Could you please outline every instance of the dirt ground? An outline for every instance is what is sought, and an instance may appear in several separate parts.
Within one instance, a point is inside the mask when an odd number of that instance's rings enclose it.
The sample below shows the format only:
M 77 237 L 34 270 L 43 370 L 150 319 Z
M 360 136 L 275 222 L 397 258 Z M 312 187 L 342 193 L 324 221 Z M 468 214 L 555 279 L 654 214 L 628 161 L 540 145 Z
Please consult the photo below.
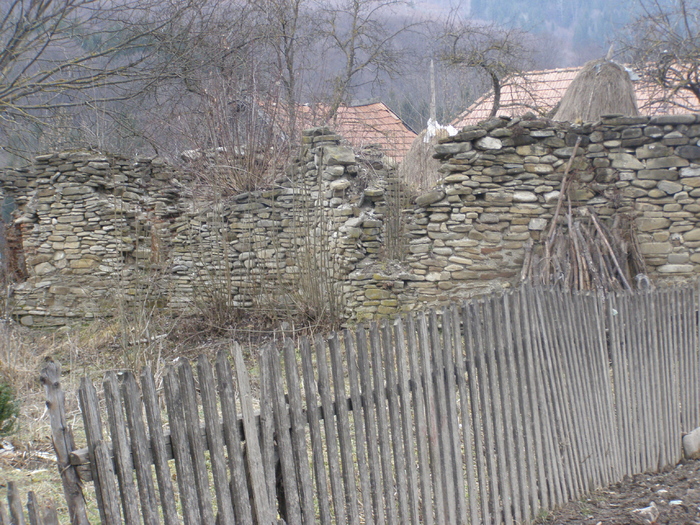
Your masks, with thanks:
M 641 525 L 672 524 L 677 525 L 700 524 L 700 461 L 688 461 L 679 465 L 675 469 L 657 474 L 641 474 L 600 490 L 575 502 L 571 502 L 536 523 L 554 525 L 578 524 L 585 525 L 624 525 L 628 524 Z

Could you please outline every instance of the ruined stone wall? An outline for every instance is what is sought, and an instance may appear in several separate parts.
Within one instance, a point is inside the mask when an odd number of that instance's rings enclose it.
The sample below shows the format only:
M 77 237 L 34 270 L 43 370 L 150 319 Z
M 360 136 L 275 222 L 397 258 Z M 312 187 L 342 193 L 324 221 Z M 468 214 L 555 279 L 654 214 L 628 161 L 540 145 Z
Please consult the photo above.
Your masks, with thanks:
M 278 309 L 291 304 L 312 310 L 308 315 L 320 315 L 319 309 L 333 308 L 336 315 L 344 315 L 344 279 L 360 260 L 379 252 L 382 220 L 374 215 L 381 211 L 383 170 L 371 177 L 350 148 L 340 145 L 340 137 L 321 127 L 304 133 L 301 155 L 271 189 L 224 198 L 210 190 L 200 195 L 196 184 L 158 159 L 128 159 L 85 152 L 72 152 L 39 156 L 29 169 L 2 171 L 0 185 L 5 202 L 15 206 L 11 227 L 19 230 L 27 278 L 13 289 L 13 314 L 27 325 L 59 325 L 69 319 L 118 314 L 123 308 L 166 308 L 177 310 L 212 307 Z
M 179 310 L 211 305 L 223 297 L 234 308 L 282 309 L 291 304 L 312 309 L 331 308 L 353 322 L 513 286 L 518 282 L 527 244 L 540 241 L 555 209 L 565 168 L 579 137 L 582 143 L 572 164 L 573 185 L 569 194 L 575 209 L 592 209 L 605 223 L 620 215 L 632 217 L 651 280 L 690 280 L 700 274 L 700 122 L 695 115 L 606 119 L 599 123 L 576 126 L 537 120 L 499 118 L 465 129 L 436 147 L 435 154 L 442 162 L 443 183 L 399 209 L 402 193 L 378 155 L 360 159 L 325 127 L 304 132 L 302 153 L 271 189 L 222 198 L 210 192 L 201 196 L 185 175 L 176 172 L 157 159 L 129 159 L 78 152 L 40 156 L 29 169 L 2 171 L 0 184 L 6 203 L 16 206 L 12 226 L 19 230 L 27 278 L 14 289 L 13 313 L 26 324 L 62 324 L 66 319 L 116 314 L 120 308 L 135 304 Z M 405 254 L 401 261 L 387 257 L 388 235 L 399 213 L 403 217 Z
M 574 180 L 570 195 L 574 209 L 590 208 L 604 221 L 623 214 L 635 220 L 637 238 L 653 281 L 690 280 L 700 274 L 700 119 L 695 115 L 628 118 L 609 117 L 596 124 L 577 126 L 534 120 L 497 118 L 465 129 L 436 147 L 436 156 L 441 159 L 444 178 L 438 188 L 417 198 L 408 226 L 408 253 L 405 266 L 394 272 L 355 271 L 351 276 L 361 317 L 386 312 L 382 304 L 396 304 L 404 311 L 426 303 L 443 302 L 517 284 L 523 263 L 526 243 L 539 241 L 553 216 L 565 167 L 578 137 L 582 140 L 571 170 Z

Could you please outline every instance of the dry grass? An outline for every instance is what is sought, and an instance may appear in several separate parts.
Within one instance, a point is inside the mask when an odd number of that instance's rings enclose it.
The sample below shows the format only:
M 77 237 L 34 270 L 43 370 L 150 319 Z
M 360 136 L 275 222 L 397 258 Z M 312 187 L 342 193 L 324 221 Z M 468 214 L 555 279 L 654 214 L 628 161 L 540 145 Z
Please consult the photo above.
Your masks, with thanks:
M 151 340 L 138 339 L 139 326 L 131 325 L 128 318 L 106 319 L 50 330 L 29 329 L 8 320 L 0 323 L 0 372 L 14 388 L 20 401 L 20 417 L 16 432 L 0 441 L 0 498 L 6 501 L 7 482 L 14 481 L 25 499 L 28 491 L 34 491 L 42 502 L 52 498 L 57 506 L 62 524 L 67 522 L 67 513 L 51 440 L 50 422 L 45 407 L 44 394 L 38 379 L 45 360 L 51 358 L 60 363 L 62 368 L 62 386 L 66 396 L 67 420 L 73 431 L 78 448 L 85 446 L 78 397 L 78 388 L 82 377 L 90 378 L 100 392 L 103 376 L 107 370 L 131 370 L 137 372 L 145 365 L 149 365 L 159 381 L 170 363 L 181 357 L 192 359 L 201 354 L 213 358 L 220 349 L 228 349 L 234 338 L 243 345 L 253 389 L 258 389 L 258 350 L 264 342 L 281 336 L 255 318 L 244 319 L 225 333 L 215 336 L 205 330 L 196 330 L 197 319 L 172 319 L 156 312 L 151 320 Z M 100 523 L 96 505 L 89 501 L 91 523 Z M 86 498 L 94 498 L 90 484 L 86 484 Z

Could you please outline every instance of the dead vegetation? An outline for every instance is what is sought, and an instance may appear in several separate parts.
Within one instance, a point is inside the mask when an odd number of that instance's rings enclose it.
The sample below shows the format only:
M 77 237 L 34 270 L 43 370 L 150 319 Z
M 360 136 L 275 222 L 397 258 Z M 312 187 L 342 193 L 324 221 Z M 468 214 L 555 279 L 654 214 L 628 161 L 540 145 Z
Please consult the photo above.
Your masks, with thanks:
M 611 226 L 606 226 L 589 207 L 572 209 L 571 192 L 577 174 L 572 172 L 572 167 L 580 142 L 580 138 L 576 143 L 565 170 L 556 208 L 545 237 L 536 245 L 529 243 L 526 247 L 525 257 L 521 274 L 521 281 L 537 285 L 558 285 L 568 290 L 631 290 L 635 288 L 643 289 L 651 286 L 647 273 L 647 269 L 636 238 L 633 218 L 626 214 L 615 214 Z M 566 214 L 561 214 L 564 201 L 568 204 Z

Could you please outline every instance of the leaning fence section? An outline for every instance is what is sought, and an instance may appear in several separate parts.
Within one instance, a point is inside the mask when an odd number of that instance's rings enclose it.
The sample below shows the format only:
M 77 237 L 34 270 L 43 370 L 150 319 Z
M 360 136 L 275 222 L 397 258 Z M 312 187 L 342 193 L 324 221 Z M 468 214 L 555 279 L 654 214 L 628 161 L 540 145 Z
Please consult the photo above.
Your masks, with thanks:
M 88 456 L 103 523 L 154 524 L 274 523 L 278 518 L 294 524 L 527 523 L 540 513 L 629 474 L 676 464 L 680 456 L 680 436 L 700 424 L 696 298 L 693 289 L 676 289 L 631 295 L 571 295 L 548 289 L 525 288 L 517 292 L 410 315 L 402 319 L 299 342 L 285 341 L 280 348 L 269 345 L 262 350 L 260 388 L 253 393 L 239 346 L 234 345 L 231 357 L 221 352 L 213 365 L 201 357 L 194 367 L 184 360 L 168 369 L 159 398 L 153 376 L 147 369 L 140 376 L 107 374 L 103 386 L 108 418 L 102 422 L 96 389 L 86 381 L 80 393 L 88 442 Z

